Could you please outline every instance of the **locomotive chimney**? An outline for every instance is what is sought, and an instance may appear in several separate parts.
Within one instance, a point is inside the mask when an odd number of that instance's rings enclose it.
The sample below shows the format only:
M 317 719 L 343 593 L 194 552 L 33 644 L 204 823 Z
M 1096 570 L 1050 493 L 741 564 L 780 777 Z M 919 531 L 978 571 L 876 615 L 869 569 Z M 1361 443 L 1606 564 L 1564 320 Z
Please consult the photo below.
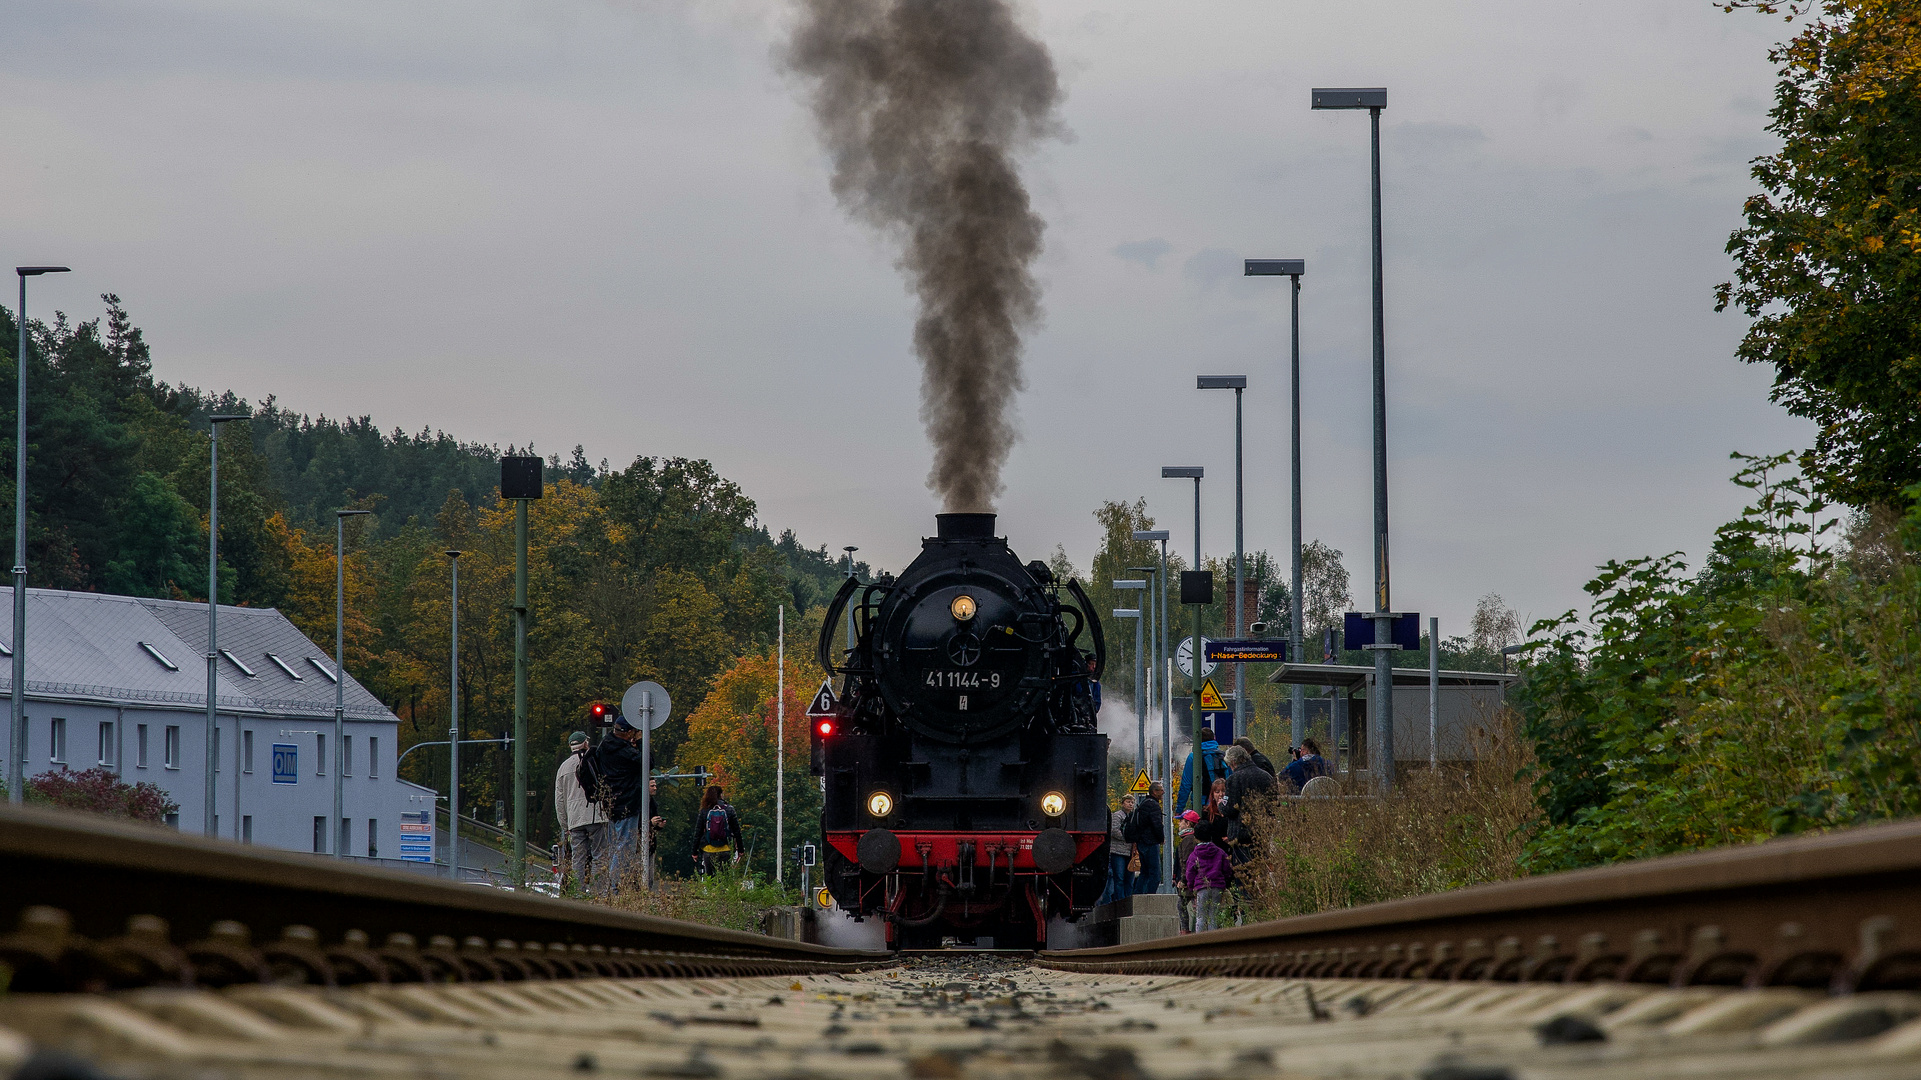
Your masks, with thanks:
M 993 539 L 997 515 L 991 513 L 941 513 L 937 516 L 937 538 L 943 540 Z

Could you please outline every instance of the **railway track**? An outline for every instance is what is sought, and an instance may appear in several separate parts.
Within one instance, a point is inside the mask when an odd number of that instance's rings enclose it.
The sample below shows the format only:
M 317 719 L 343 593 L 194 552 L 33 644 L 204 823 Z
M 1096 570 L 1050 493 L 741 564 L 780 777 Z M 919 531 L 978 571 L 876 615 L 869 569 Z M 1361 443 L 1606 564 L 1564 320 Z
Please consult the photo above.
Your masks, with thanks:
M 139 827 L 31 812 L 0 811 L 0 915 L 25 919 L 0 945 L 16 982 L 0 999 L 0 1069 L 23 1080 L 99 1077 L 660 1077 L 690 1080 L 983 1080 L 1008 1076 L 1081 1080 L 1264 1080 L 1286 1076 L 1438 1080 L 1794 1076 L 1912 1079 L 1921 1075 L 1920 826 L 1900 825 L 1568 875 L 1121 948 L 1021 957 L 986 952 L 896 956 L 827 949 L 395 873 L 346 869 L 313 857 L 248 851 Z

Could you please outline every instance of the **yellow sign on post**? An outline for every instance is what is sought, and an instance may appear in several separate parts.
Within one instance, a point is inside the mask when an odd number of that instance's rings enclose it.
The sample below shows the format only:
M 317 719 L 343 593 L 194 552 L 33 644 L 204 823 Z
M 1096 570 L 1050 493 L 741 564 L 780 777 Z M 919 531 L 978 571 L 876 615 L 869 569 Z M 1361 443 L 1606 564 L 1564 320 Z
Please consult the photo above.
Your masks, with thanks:
M 1210 679 L 1203 682 L 1200 694 L 1200 701 L 1202 709 L 1212 711 L 1226 710 L 1225 702 Z
M 1150 780 L 1148 774 L 1145 770 L 1141 770 L 1131 788 L 1129 793 L 1140 794 L 1144 794 L 1150 791 Z

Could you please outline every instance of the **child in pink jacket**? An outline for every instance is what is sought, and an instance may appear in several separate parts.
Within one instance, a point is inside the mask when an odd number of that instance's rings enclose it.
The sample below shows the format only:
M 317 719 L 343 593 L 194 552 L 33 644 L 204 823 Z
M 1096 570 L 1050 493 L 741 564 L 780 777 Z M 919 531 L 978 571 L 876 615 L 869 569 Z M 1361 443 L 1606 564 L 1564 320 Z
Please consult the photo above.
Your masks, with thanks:
M 1220 898 L 1234 876 L 1227 852 L 1218 843 L 1221 825 L 1217 822 L 1207 822 L 1195 830 L 1198 842 L 1189 856 L 1184 871 L 1185 884 L 1197 895 L 1198 907 L 1195 931 L 1204 931 L 1218 928 Z

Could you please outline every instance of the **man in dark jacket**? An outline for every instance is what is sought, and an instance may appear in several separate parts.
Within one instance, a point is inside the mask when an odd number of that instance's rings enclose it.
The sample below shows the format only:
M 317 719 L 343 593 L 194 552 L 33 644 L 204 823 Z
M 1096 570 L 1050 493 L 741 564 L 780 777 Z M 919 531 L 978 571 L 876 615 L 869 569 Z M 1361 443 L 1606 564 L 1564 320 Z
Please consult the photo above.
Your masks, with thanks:
M 1292 792 L 1298 794 L 1305 786 L 1307 781 L 1316 777 L 1330 775 L 1331 771 L 1316 741 L 1306 737 L 1295 753 L 1295 758 L 1286 768 L 1283 775 L 1289 784 Z
M 1255 765 L 1247 751 L 1238 745 L 1231 745 L 1225 752 L 1225 762 L 1232 771 L 1226 781 L 1226 799 L 1224 811 L 1228 824 L 1226 831 L 1225 844 L 1237 865 L 1252 857 L 1255 835 L 1243 819 L 1243 813 L 1254 801 L 1267 802 L 1276 795 L 1278 787 L 1276 779 Z
M 1248 737 L 1243 736 L 1235 739 L 1233 744 L 1242 748 L 1248 752 L 1254 764 L 1271 776 L 1278 778 L 1278 771 L 1270 759 L 1263 753 L 1259 751 Z
M 638 828 L 642 793 L 643 763 L 639 743 L 641 733 L 622 716 L 616 715 L 610 737 L 603 738 L 593 752 L 601 781 L 600 798 L 609 821 L 608 868 L 610 881 L 615 891 L 620 888 L 626 876 L 637 874 L 640 864 Z
M 1134 894 L 1157 893 L 1161 884 L 1161 846 L 1166 840 L 1166 826 L 1160 801 L 1164 796 L 1164 787 L 1159 781 L 1150 785 L 1148 793 L 1139 799 L 1134 812 L 1131 836 L 1141 860 L 1141 871 L 1135 881 Z

